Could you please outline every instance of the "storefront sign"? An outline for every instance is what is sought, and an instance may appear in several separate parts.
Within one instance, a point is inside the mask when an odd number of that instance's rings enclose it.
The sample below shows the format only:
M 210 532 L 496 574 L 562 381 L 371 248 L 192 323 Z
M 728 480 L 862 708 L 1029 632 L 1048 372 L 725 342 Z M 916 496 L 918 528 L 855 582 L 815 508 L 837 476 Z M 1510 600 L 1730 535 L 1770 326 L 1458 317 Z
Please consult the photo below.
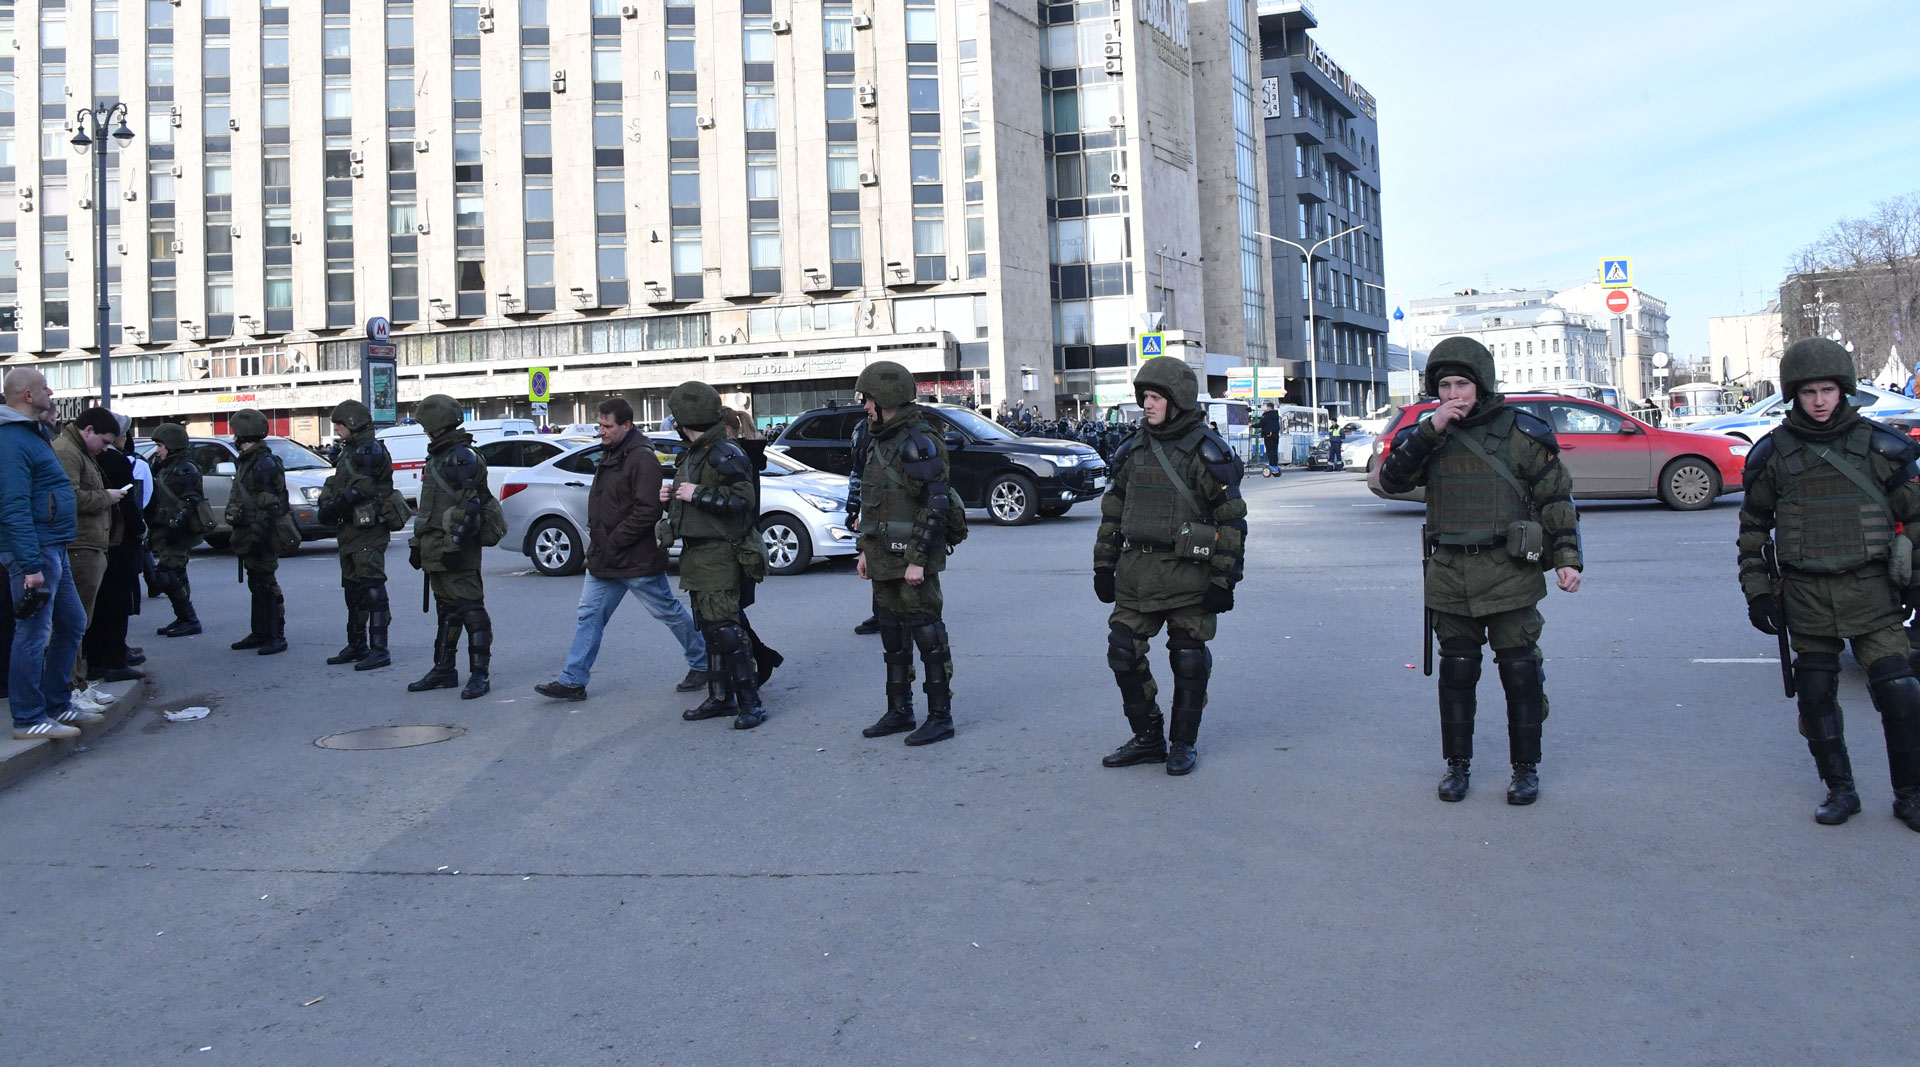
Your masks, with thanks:
M 1139 21 L 1150 26 L 1180 48 L 1185 49 L 1189 47 L 1188 29 L 1189 25 L 1189 14 L 1186 0 L 1139 0 L 1138 9 Z
M 1368 118 L 1377 118 L 1374 97 L 1356 82 L 1313 39 L 1307 38 L 1308 60 L 1348 95 Z

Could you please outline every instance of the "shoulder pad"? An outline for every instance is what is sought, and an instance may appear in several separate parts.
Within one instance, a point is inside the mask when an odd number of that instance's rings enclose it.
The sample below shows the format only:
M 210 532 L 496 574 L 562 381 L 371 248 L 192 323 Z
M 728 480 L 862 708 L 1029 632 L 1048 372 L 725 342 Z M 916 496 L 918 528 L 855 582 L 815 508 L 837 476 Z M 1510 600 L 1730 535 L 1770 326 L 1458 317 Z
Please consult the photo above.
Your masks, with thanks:
M 283 466 L 277 455 L 270 451 L 264 451 L 253 461 L 253 470 L 262 473 L 269 473 L 281 470 Z
M 1140 438 L 1140 432 L 1136 428 L 1125 433 L 1119 444 L 1115 447 L 1110 460 L 1110 467 L 1116 471 L 1127 461 Z
M 1553 452 L 1557 453 L 1559 447 L 1554 429 L 1551 423 L 1527 411 L 1514 408 L 1515 427 L 1524 435 Z
M 714 444 L 709 452 L 709 463 L 715 470 L 729 478 L 736 479 L 751 477 L 751 465 L 743 449 L 732 441 L 719 441 Z
M 1241 480 L 1244 470 L 1242 463 L 1232 452 L 1225 440 L 1215 431 L 1208 429 L 1203 431 L 1197 446 L 1198 455 L 1214 477 L 1229 486 L 1237 485 Z
M 448 483 L 457 489 L 473 488 L 473 482 L 480 470 L 480 457 L 469 445 L 461 444 L 448 450 L 441 461 L 441 473 Z
M 387 451 L 383 443 L 372 437 L 354 446 L 354 454 L 356 459 L 369 464 L 376 464 L 388 458 Z
M 1869 444 L 1872 450 L 1887 459 L 1903 464 L 1913 461 L 1920 455 L 1920 447 L 1912 438 L 1899 434 L 1887 427 L 1867 419 L 1872 431 Z
M 935 458 L 938 454 L 938 448 L 929 432 L 918 427 L 907 431 L 903 436 L 901 454 L 904 461 L 912 462 Z
M 1775 434 L 1770 432 L 1752 445 L 1745 461 L 1743 475 L 1743 485 L 1750 485 L 1755 477 L 1767 467 L 1775 451 Z

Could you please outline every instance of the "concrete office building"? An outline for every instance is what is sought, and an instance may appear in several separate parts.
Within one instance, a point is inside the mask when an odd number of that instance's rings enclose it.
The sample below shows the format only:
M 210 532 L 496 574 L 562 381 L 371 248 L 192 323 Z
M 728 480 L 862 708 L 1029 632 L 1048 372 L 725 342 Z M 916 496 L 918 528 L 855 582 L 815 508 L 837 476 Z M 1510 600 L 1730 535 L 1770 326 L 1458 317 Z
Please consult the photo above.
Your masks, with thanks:
M 920 377 L 923 394 L 969 403 L 1076 407 L 1129 378 L 1144 313 L 1158 313 L 1172 349 L 1214 376 L 1267 352 L 1272 283 L 1252 232 L 1267 194 L 1255 118 L 1254 0 L 1122 0 L 1051 4 L 1022 0 L 239 0 L 96 0 L 90 5 L 0 5 L 0 163 L 0 301 L 23 308 L 19 332 L 0 334 L 0 358 L 39 361 L 66 405 L 95 393 L 93 213 L 108 212 L 115 406 L 143 424 L 174 416 L 214 430 L 242 405 L 270 410 L 279 430 L 317 441 L 320 413 L 357 388 L 366 319 L 393 320 L 402 407 L 433 391 L 461 397 L 476 417 L 526 413 L 526 370 L 552 368 L 556 423 L 591 418 L 591 402 L 618 391 L 655 419 L 673 383 L 703 377 L 767 422 L 842 396 L 869 360 L 898 359 Z M 69 146 L 71 116 L 90 100 L 127 104 L 134 141 L 109 153 L 110 195 L 92 203 L 91 159 Z
M 1544 289 L 1484 291 L 1468 288 L 1443 297 L 1416 299 L 1407 303 L 1405 321 L 1408 333 L 1408 348 L 1415 352 L 1428 352 L 1438 340 L 1449 332 L 1448 324 L 1451 320 L 1481 312 L 1543 304 L 1554 296 L 1553 290 Z
M 1437 337 L 1465 336 L 1481 342 L 1493 355 L 1501 390 L 1520 393 L 1550 382 L 1574 379 L 1606 384 L 1609 380 L 1607 333 L 1595 320 L 1557 306 L 1537 304 L 1476 312 L 1451 318 Z
M 1311 4 L 1299 0 L 1263 0 L 1259 5 L 1268 193 L 1263 229 L 1307 247 L 1356 225 L 1364 228 L 1323 247 L 1310 266 L 1299 250 L 1265 239 L 1274 277 L 1274 354 L 1290 361 L 1289 401 L 1308 404 L 1317 372 L 1319 402 L 1358 417 L 1388 402 L 1387 307 L 1384 290 L 1377 110 L 1375 99 L 1306 32 L 1319 25 Z M 1306 358 L 1309 305 L 1315 317 L 1313 365 Z

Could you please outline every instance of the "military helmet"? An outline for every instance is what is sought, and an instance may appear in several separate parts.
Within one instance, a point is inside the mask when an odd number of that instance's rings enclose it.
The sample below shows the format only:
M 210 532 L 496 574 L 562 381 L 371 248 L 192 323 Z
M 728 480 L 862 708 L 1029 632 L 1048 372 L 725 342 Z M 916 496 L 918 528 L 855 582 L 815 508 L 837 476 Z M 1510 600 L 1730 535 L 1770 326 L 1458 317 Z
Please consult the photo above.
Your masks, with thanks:
M 164 423 L 154 429 L 151 434 L 151 439 L 156 443 L 164 446 L 172 453 L 182 453 L 190 447 L 188 433 L 182 425 L 175 423 Z
M 1135 376 L 1134 383 L 1136 398 L 1144 404 L 1143 391 L 1150 388 L 1168 398 L 1172 407 L 1180 411 L 1192 411 L 1198 407 L 1199 383 L 1191 367 L 1181 358 L 1170 356 L 1158 356 L 1142 362 Z
M 232 435 L 237 440 L 260 439 L 268 435 L 270 426 L 266 417 L 256 409 L 248 408 L 238 412 L 230 419 L 229 424 Z
M 718 392 L 704 382 L 694 380 L 684 382 L 673 390 L 668 399 L 668 409 L 677 423 L 693 430 L 702 431 L 709 429 L 720 421 L 722 414 L 722 403 Z
M 1843 346 L 1827 338 L 1815 337 L 1800 340 L 1791 345 L 1782 356 L 1780 375 L 1784 395 L 1791 401 L 1801 386 L 1813 381 L 1834 380 L 1846 395 L 1856 394 L 1856 371 L 1852 356 Z
M 422 399 L 415 409 L 414 418 L 431 435 L 437 435 L 458 426 L 463 420 L 462 410 L 454 399 L 444 394 L 432 394 Z
M 882 360 L 868 365 L 858 376 L 855 386 L 856 394 L 870 399 L 883 410 L 897 409 L 915 401 L 918 389 L 910 371 L 898 362 Z
M 334 423 L 346 426 L 349 431 L 359 431 L 372 423 L 371 413 L 367 407 L 358 400 L 348 399 L 335 406 L 331 413 L 330 419 Z
M 1424 380 L 1426 395 L 1438 397 L 1439 378 L 1454 375 L 1466 377 L 1474 383 L 1482 396 L 1493 393 L 1498 380 L 1492 355 L 1484 345 L 1472 338 L 1458 336 L 1446 338 L 1433 348 L 1428 357 Z

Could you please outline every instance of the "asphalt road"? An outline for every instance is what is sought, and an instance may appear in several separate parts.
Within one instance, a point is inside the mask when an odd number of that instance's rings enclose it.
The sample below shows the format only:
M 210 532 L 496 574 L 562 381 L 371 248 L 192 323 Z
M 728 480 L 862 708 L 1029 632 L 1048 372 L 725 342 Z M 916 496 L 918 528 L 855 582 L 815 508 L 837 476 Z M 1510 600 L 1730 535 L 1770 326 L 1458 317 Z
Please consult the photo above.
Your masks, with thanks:
M 294 652 L 269 659 L 227 650 L 245 615 L 229 557 L 207 553 L 192 565 L 206 636 L 147 639 L 156 706 L 85 753 L 1 794 L 0 1061 L 24 1064 L 1382 1064 L 1913 1064 L 1914 904 L 1920 837 L 1891 818 L 1884 749 L 1857 665 L 1843 679 L 1866 813 L 1840 829 L 1811 821 L 1822 791 L 1780 692 L 1771 639 L 1747 628 L 1732 573 L 1736 498 L 1694 515 L 1642 503 L 1586 506 L 1587 585 L 1546 601 L 1550 716 L 1538 805 L 1506 806 L 1502 700 L 1488 667 L 1474 793 L 1443 806 L 1433 685 L 1418 672 L 1417 508 L 1374 501 L 1354 476 L 1299 474 L 1248 483 L 1254 528 L 1248 578 L 1216 644 L 1216 681 L 1193 777 L 1096 765 L 1127 733 L 1104 657 L 1106 625 L 1087 578 L 1094 508 L 1023 530 L 975 526 L 945 579 L 956 658 L 956 740 L 918 750 L 858 736 L 882 708 L 878 639 L 852 636 L 866 593 L 844 563 L 765 585 L 755 624 L 789 659 L 766 692 L 773 718 L 756 732 L 680 720 L 678 650 L 637 604 L 617 615 L 586 704 L 548 704 L 530 690 L 561 666 L 579 583 L 533 576 L 515 556 L 490 552 L 489 597 L 497 626 L 493 695 L 478 702 L 402 689 L 427 666 L 431 631 L 402 551 L 394 552 L 395 668 L 362 674 L 321 664 L 342 641 L 335 563 L 319 546 L 286 563 Z M 373 724 L 458 723 L 465 736 L 421 748 L 347 753 L 313 746 L 319 736 Z M 202 702 L 214 711 L 199 723 L 164 724 L 158 712 Z M 135 632 L 167 620 L 157 600 Z

